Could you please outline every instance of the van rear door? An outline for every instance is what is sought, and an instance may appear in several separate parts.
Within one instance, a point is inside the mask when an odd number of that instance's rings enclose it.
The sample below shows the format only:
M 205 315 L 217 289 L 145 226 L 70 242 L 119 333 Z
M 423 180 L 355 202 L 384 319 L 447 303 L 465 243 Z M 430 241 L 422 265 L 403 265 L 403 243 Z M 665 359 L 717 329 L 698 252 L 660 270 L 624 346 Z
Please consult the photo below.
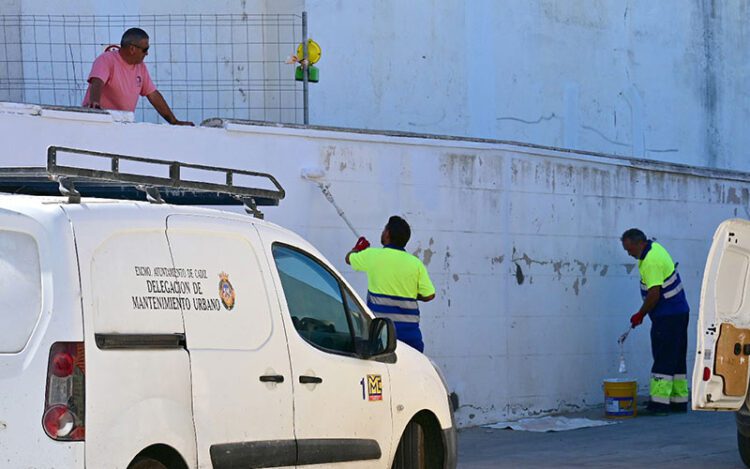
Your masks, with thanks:
M 177 279 L 176 287 L 182 297 L 184 322 L 192 376 L 193 408 L 197 442 L 199 467 L 267 467 L 294 466 L 296 462 L 296 443 L 294 438 L 291 369 L 283 325 L 277 311 L 270 307 L 268 289 L 274 287 L 267 283 L 268 269 L 261 252 L 255 249 L 259 242 L 252 223 L 205 216 L 173 215 L 167 220 L 167 233 Z
M 739 410 L 746 398 L 748 383 L 750 356 L 750 279 L 750 221 L 731 219 L 722 223 L 715 232 L 704 272 L 701 295 L 692 391 L 692 407 L 696 410 Z

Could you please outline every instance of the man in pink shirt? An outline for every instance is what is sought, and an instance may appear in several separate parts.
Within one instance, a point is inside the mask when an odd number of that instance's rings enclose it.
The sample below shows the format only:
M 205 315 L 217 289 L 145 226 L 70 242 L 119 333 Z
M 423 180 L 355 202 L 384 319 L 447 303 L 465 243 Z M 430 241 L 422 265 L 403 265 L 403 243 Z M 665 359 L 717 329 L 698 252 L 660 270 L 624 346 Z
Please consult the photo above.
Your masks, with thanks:
M 106 52 L 99 56 L 94 62 L 88 80 L 89 86 L 82 105 L 89 108 L 120 110 L 134 112 L 139 96 L 145 96 L 158 113 L 169 123 L 175 125 L 185 125 L 194 126 L 192 122 L 178 120 L 161 94 L 156 88 L 143 61 L 148 54 L 149 44 L 149 38 L 146 32 L 139 28 L 130 28 L 123 34 L 119 49 Z

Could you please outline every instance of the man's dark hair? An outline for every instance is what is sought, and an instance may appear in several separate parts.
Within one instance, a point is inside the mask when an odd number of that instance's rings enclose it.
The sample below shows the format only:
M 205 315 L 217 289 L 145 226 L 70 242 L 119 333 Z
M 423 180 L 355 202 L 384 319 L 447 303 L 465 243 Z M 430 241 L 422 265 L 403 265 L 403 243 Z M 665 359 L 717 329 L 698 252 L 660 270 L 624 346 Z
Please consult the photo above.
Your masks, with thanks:
M 125 47 L 129 45 L 136 45 L 136 43 L 144 39 L 148 39 L 149 37 L 147 33 L 143 30 L 139 28 L 131 28 L 125 31 L 121 39 L 120 47 Z
M 634 243 L 646 242 L 647 240 L 646 235 L 640 230 L 636 228 L 632 228 L 627 230 L 623 233 L 621 237 L 621 241 L 628 240 Z
M 404 249 L 410 238 L 411 232 L 409 224 L 402 218 L 398 216 L 391 216 L 386 226 L 387 230 L 389 231 L 391 244 L 392 244 L 399 248 Z

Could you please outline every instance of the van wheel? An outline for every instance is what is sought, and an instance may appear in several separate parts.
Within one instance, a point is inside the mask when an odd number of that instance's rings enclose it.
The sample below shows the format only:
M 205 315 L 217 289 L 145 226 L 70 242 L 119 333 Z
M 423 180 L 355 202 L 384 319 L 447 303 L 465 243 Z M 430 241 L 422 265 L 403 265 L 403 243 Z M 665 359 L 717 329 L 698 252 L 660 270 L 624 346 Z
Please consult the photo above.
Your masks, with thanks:
M 750 437 L 744 436 L 738 430 L 737 434 L 738 448 L 740 456 L 742 460 L 746 467 L 750 468 Z
M 434 415 L 425 410 L 416 414 L 406 427 L 399 443 L 394 459 L 392 469 L 443 469 L 445 465 L 445 450 L 439 423 Z
M 128 467 L 128 469 L 170 469 L 161 462 L 155 459 L 148 457 L 139 457 L 131 463 Z
M 424 458 L 424 433 L 422 428 L 416 421 L 412 420 L 406 427 L 399 443 L 393 463 L 392 469 L 425 469 Z

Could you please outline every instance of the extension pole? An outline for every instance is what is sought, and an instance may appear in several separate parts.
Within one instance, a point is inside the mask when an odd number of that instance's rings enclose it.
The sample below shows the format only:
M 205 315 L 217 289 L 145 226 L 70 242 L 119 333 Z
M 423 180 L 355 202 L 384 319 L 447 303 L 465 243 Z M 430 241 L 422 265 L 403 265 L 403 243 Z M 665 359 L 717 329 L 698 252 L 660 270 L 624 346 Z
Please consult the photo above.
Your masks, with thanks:
M 329 190 L 329 185 L 324 183 L 318 182 L 318 185 L 327 200 L 333 205 L 336 210 L 338 214 L 346 224 L 355 236 L 357 239 L 361 236 L 346 216 L 342 208 L 337 204 Z

